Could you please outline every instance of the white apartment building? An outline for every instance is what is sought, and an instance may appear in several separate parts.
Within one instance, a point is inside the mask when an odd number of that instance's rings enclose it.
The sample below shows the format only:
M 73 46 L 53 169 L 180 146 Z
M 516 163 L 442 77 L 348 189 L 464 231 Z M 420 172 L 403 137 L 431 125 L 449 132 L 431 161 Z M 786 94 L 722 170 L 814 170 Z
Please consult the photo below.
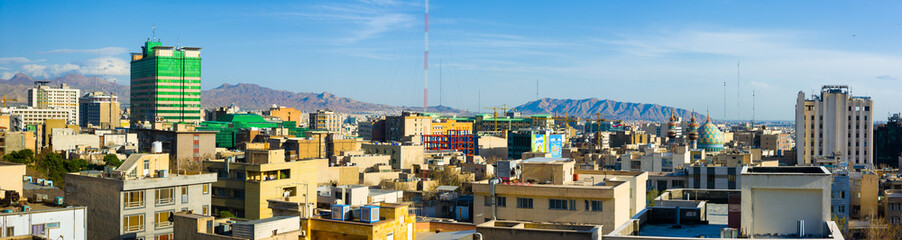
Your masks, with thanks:
M 45 119 L 65 119 L 71 123 L 75 123 L 72 121 L 77 121 L 77 114 L 74 113 L 72 109 L 49 109 L 29 107 L 25 108 L 20 108 L 13 107 L 7 108 L 0 109 L 0 114 L 5 115 L 20 116 L 23 125 L 38 125 L 43 124 Z
M 814 157 L 823 156 L 834 156 L 841 159 L 848 159 L 850 164 L 873 167 L 873 153 L 872 149 L 873 139 L 873 101 L 870 97 L 852 96 L 848 86 L 840 85 L 824 85 L 819 96 L 814 94 L 806 100 L 804 92 L 799 91 L 796 106 L 795 130 L 796 134 L 797 164 L 811 164 Z
M 337 132 L 342 130 L 342 119 L 340 115 L 333 112 L 329 110 L 318 110 L 317 112 L 313 112 L 309 114 L 308 122 L 308 126 L 310 130 L 333 131 Z
M 41 109 L 55 109 L 70 110 L 71 114 L 69 116 L 68 120 L 77 125 L 79 122 L 79 104 L 78 99 L 80 96 L 80 90 L 71 88 L 65 84 L 61 84 L 59 88 L 51 87 L 40 83 L 47 83 L 45 82 L 39 82 L 40 85 L 38 85 L 28 90 L 28 103 L 30 107 Z

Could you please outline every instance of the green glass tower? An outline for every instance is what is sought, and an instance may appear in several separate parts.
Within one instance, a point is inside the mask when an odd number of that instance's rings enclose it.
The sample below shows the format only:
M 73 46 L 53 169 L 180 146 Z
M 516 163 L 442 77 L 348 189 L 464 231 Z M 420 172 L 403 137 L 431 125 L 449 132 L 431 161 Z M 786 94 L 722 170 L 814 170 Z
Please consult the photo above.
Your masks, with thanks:
M 201 121 L 201 67 L 200 48 L 163 46 L 159 40 L 148 40 L 142 48 L 142 53 L 132 53 L 131 66 L 131 119 L 132 123 L 146 121 L 181 122 L 196 123 Z

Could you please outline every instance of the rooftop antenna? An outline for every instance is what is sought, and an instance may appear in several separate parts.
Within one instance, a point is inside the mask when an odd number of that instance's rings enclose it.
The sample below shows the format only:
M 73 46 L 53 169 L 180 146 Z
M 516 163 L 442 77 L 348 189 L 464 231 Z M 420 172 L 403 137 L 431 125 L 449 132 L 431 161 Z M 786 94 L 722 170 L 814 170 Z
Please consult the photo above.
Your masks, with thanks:
M 739 60 L 737 60 L 736 63 L 736 120 L 742 119 L 743 118 L 739 115 L 741 111 L 740 110 L 739 105 L 740 96 L 742 92 L 742 88 L 740 88 L 741 84 L 739 82 Z
M 423 106 L 423 111 L 426 112 L 428 105 L 428 62 L 429 48 L 428 35 L 429 37 L 428 30 L 428 20 L 429 0 L 425 0 L 425 13 L 424 18 L 425 26 L 424 30 L 425 34 L 425 42 L 424 47 L 425 45 L 424 58 L 424 85 Z
M 155 22 L 152 27 L 152 40 L 156 41 L 155 34 Z

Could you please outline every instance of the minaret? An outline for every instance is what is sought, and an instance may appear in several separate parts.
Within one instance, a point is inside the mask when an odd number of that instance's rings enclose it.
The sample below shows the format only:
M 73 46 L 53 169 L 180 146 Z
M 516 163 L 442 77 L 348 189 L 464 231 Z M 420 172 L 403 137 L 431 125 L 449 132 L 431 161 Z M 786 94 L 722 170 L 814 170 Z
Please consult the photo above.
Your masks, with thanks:
M 687 130 L 687 135 L 691 149 L 696 149 L 697 147 L 698 132 L 699 124 L 698 124 L 696 119 L 694 110 L 693 110 Z

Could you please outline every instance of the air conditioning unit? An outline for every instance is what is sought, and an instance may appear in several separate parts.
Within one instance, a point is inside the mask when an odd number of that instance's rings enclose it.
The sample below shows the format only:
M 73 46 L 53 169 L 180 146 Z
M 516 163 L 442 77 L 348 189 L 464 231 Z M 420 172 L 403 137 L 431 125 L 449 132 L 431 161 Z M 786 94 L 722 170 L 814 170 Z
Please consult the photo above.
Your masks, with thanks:
M 351 210 L 349 205 L 337 204 L 336 205 L 332 205 L 331 210 L 331 219 L 334 220 L 344 221 L 350 219 L 350 212 Z
M 378 206 L 364 206 L 360 208 L 360 221 L 362 222 L 371 223 L 378 222 L 380 219 L 380 207 Z

